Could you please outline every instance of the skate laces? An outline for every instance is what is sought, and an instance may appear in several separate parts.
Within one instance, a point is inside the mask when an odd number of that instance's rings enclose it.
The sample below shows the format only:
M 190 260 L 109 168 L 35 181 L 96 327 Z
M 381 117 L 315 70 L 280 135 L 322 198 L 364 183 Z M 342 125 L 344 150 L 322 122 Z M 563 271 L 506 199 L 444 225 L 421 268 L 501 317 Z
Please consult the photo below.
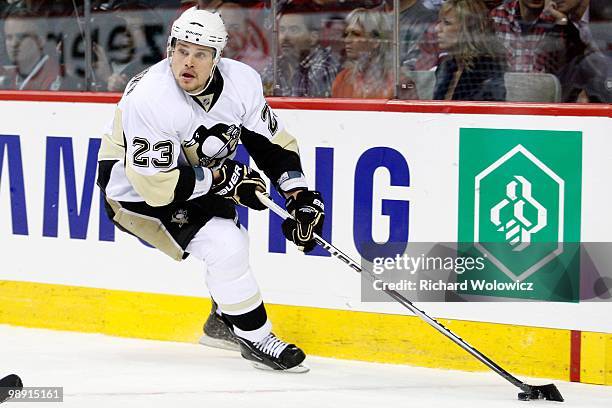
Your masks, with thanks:
M 272 333 L 270 333 L 263 339 L 258 342 L 254 343 L 257 348 L 263 352 L 274 357 L 274 358 L 278 358 L 280 354 L 288 345 L 288 344 L 279 339 Z

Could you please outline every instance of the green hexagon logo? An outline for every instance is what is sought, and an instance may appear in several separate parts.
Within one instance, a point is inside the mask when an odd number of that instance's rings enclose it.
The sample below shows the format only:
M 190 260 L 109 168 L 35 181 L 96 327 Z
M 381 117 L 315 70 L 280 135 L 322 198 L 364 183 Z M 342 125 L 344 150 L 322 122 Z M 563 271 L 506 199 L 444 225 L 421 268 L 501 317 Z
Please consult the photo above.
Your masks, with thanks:
M 486 270 L 470 272 L 460 279 L 482 279 L 499 282 L 531 282 L 537 290 L 527 293 L 495 291 L 478 295 L 574 301 L 578 300 L 579 264 L 576 244 L 580 242 L 581 170 L 581 133 L 575 132 L 511 130 L 490 129 L 461 129 L 460 145 L 459 216 L 458 242 L 469 243 L 473 256 L 485 256 Z
M 520 143 L 475 176 L 474 221 L 474 245 L 505 274 L 513 280 L 524 280 L 563 252 L 563 224 L 564 180 L 523 146 Z

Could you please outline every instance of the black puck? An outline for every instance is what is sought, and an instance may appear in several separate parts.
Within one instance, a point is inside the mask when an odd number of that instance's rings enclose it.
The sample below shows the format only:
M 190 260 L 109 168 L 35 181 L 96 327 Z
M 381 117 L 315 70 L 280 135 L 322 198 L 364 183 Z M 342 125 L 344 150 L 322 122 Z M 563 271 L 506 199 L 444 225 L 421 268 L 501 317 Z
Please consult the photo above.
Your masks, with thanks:
M 518 393 L 518 400 L 525 401 L 529 401 L 530 399 L 530 394 L 525 392 L 522 392 Z
M 12 374 L 0 379 L 0 404 L 8 399 L 10 395 L 9 390 L 20 390 L 24 387 L 21 379 L 17 374 Z
M 0 380 L 0 387 L 22 387 L 23 385 L 21 378 L 17 375 L 15 374 L 11 374 L 1 379 Z

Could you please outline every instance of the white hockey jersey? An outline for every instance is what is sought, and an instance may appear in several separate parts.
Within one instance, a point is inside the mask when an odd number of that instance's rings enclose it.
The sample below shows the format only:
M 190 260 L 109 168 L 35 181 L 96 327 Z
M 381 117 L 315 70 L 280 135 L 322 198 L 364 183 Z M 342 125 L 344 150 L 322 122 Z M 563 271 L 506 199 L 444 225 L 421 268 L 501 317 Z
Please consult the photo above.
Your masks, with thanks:
M 192 166 L 217 167 L 228 157 L 234 157 L 239 139 L 257 165 L 271 180 L 278 189 L 285 191 L 306 187 L 295 140 L 283 130 L 283 126 L 264 100 L 260 76 L 249 66 L 233 60 L 222 58 L 216 68 L 210 86 L 198 96 L 191 96 L 178 86 L 173 76 L 168 58 L 131 79 L 117 107 L 114 119 L 105 132 L 98 158 L 100 165 L 98 183 L 108 198 L 118 202 L 141 202 L 157 207 L 198 197 L 207 193 L 213 181 L 208 171 L 205 180 L 195 181 Z

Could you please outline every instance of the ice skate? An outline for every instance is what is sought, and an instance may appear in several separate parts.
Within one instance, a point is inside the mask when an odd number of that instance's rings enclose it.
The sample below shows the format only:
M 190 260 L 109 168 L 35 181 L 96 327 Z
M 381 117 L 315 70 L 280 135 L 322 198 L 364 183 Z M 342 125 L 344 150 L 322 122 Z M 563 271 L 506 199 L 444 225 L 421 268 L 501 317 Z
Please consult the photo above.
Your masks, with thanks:
M 240 343 L 242 356 L 246 359 L 251 361 L 254 367 L 259 369 L 299 373 L 304 373 L 309 371 L 308 367 L 302 364 L 306 356 L 300 348 L 293 344 L 288 344 L 277 338 L 273 333 L 269 333 L 265 338 L 258 342 L 254 342 L 238 337 L 236 337 Z
M 235 351 L 240 351 L 240 346 L 237 339 L 232 330 L 230 323 L 226 321 L 223 317 L 217 313 L 217 305 L 213 300 L 212 310 L 203 328 L 203 334 L 199 341 L 200 344 L 211 347 Z

